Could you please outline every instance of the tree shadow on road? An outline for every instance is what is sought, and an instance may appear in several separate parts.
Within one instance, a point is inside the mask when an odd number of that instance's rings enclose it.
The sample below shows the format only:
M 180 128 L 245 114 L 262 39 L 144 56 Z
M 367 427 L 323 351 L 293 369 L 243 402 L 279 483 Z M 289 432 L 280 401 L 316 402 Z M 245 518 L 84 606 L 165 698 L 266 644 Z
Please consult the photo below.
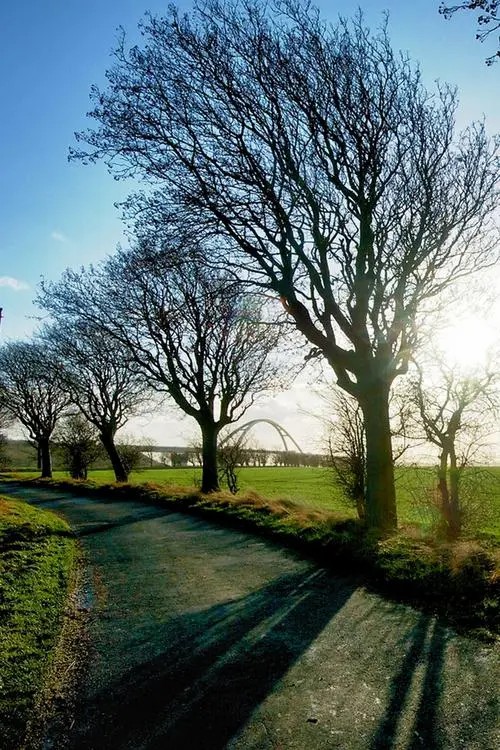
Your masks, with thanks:
M 417 668 L 423 669 L 422 686 L 408 740 L 408 750 L 438 750 L 443 747 L 439 717 L 440 700 L 442 695 L 445 653 L 447 637 L 445 629 L 433 618 L 428 615 L 421 615 L 409 634 L 407 649 L 397 673 L 392 681 L 388 705 L 370 746 L 370 750 L 390 750 L 395 746 L 399 724 L 410 697 L 415 690 L 414 682 Z
M 86 706 L 71 744 L 73 748 L 107 748 L 143 747 L 152 750 L 161 748 L 219 750 L 240 730 L 255 709 L 352 595 L 354 587 L 333 579 L 323 570 L 308 570 L 279 577 L 264 587 L 244 597 L 195 613 L 188 613 L 161 626 L 166 648 L 161 655 L 141 664 L 93 696 Z
M 440 750 L 444 747 L 479 747 L 477 739 L 485 749 L 499 746 L 493 737 L 498 726 L 498 705 L 494 695 L 489 695 L 492 682 L 486 681 L 481 692 L 481 665 L 477 658 L 477 649 L 472 641 L 461 639 L 431 616 L 422 614 L 408 635 L 397 673 L 392 680 L 386 710 L 369 746 L 370 750 L 390 750 L 404 746 L 408 750 Z M 447 654 L 448 642 L 453 642 L 454 658 L 449 659 Z M 407 738 L 402 745 L 401 722 L 406 724 L 402 732 Z M 448 707 L 442 704 L 447 701 Z

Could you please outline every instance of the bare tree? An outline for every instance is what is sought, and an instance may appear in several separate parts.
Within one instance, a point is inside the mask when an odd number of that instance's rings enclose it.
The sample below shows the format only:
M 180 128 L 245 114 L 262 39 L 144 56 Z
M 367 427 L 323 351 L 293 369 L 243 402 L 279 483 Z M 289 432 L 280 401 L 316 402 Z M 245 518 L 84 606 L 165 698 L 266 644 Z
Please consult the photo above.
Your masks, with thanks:
M 52 359 L 44 343 L 39 341 L 7 343 L 0 348 L 0 379 L 2 391 L 4 395 L 4 408 L 27 429 L 30 438 L 36 445 L 40 461 L 42 478 L 52 477 L 52 467 L 50 441 L 57 422 L 69 405 L 70 400 L 63 386 L 62 372 L 59 364 Z
M 0 381 L 0 468 L 3 468 L 7 460 L 8 448 L 8 438 L 4 431 L 6 429 L 12 425 L 14 421 L 13 417 L 6 408 L 5 401 L 7 395 Z M 0 310 L 0 321 L 1 319 L 1 308 Z
M 484 443 L 485 435 L 492 426 L 491 420 L 497 406 L 497 376 L 492 370 L 480 376 L 465 377 L 449 366 L 441 359 L 431 375 L 433 368 L 428 368 L 427 384 L 421 367 L 417 366 L 417 374 L 411 382 L 408 393 L 416 407 L 426 439 L 439 450 L 439 460 L 437 475 L 440 504 L 439 508 L 446 534 L 451 539 L 457 538 L 462 531 L 463 513 L 461 493 L 461 477 L 465 468 L 471 465 Z
M 226 483 L 228 488 L 232 494 L 236 494 L 239 490 L 239 475 L 238 468 L 242 466 L 251 449 L 247 448 L 247 436 L 240 433 L 236 435 L 230 435 L 220 441 L 218 449 L 218 461 L 219 473 L 222 481 Z
M 81 413 L 73 413 L 62 420 L 56 428 L 54 438 L 63 454 L 63 458 L 72 479 L 83 480 L 87 479 L 89 466 L 100 456 L 102 449 L 99 443 L 98 434 L 94 426 L 83 417 Z
M 366 514 L 366 451 L 364 421 L 361 407 L 355 399 L 336 388 L 329 396 L 328 401 L 333 411 L 333 418 L 328 418 L 327 427 L 328 454 L 335 478 L 347 499 L 355 505 L 360 520 L 365 520 Z
M 468 0 L 457 5 L 449 5 L 443 1 L 439 8 L 439 13 L 443 15 L 446 19 L 450 19 L 457 11 L 464 10 L 478 10 L 480 12 L 477 18 L 478 29 L 476 33 L 476 39 L 483 42 L 491 35 L 500 30 L 500 19 L 499 12 L 500 4 L 499 0 Z M 492 65 L 500 56 L 500 48 L 495 53 L 486 59 L 486 65 Z M 497 41 L 500 47 L 500 34 Z
M 456 92 L 443 85 L 432 96 L 422 85 L 418 69 L 392 51 L 385 29 L 372 36 L 359 19 L 340 22 L 336 29 L 323 22 L 312 6 L 291 0 L 277 0 L 273 7 L 261 0 L 238 3 L 209 0 L 196 4 L 193 14 L 181 17 L 173 7 L 166 18 L 149 17 L 142 26 L 144 45 L 130 48 L 121 40 L 105 91 L 93 90 L 95 128 L 77 136 L 89 146 L 71 154 L 88 162 L 103 158 L 116 177 L 138 176 L 157 188 L 154 194 L 130 201 L 138 222 L 155 225 L 174 215 L 183 232 L 224 232 L 229 239 L 223 262 L 281 298 L 284 308 L 317 355 L 323 357 L 334 370 L 338 384 L 358 401 L 363 412 L 366 434 L 367 524 L 389 531 L 397 522 L 388 400 L 392 381 L 407 370 L 409 356 L 416 339 L 415 319 L 423 304 L 443 291 L 450 282 L 494 261 L 489 221 L 498 202 L 499 168 L 498 145 L 491 145 L 480 123 L 455 136 Z
M 197 421 L 202 434 L 202 491 L 208 492 L 218 489 L 217 456 L 217 437 L 223 427 L 239 419 L 253 402 L 257 394 L 278 382 L 279 364 L 272 358 L 280 333 L 279 327 L 268 325 L 262 317 L 262 305 L 256 297 L 246 294 L 232 276 L 209 269 L 199 262 L 198 254 L 191 255 L 185 246 L 182 259 L 177 245 L 156 247 L 153 242 L 141 241 L 132 251 L 116 253 L 99 272 L 90 271 L 83 275 L 68 271 L 60 283 L 67 289 L 84 289 L 93 306 L 86 313 L 127 350 L 129 358 L 154 390 L 168 394 L 183 412 Z
M 83 318 L 83 311 L 91 301 L 85 288 L 77 285 L 69 286 L 64 281 L 42 284 L 37 303 L 54 316 L 56 323 L 44 329 L 43 336 L 55 359 L 60 363 L 64 386 L 73 402 L 78 408 L 86 420 L 96 427 L 101 442 L 111 462 L 117 483 L 127 481 L 128 475 L 126 464 L 117 447 L 115 439 L 116 434 L 145 403 L 147 392 L 145 381 L 132 362 L 127 349 L 105 331 L 102 326 Z

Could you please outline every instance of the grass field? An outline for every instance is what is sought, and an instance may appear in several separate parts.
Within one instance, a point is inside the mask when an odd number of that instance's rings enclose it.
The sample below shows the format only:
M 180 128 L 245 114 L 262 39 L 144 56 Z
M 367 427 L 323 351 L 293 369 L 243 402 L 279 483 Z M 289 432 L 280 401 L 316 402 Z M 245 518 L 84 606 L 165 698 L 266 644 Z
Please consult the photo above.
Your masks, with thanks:
M 347 517 L 355 517 L 355 512 L 343 498 L 341 490 L 333 481 L 331 472 L 326 468 L 278 467 L 252 468 L 241 468 L 239 475 L 241 491 L 254 491 L 263 497 L 288 499 L 300 506 L 332 511 Z M 434 469 L 426 467 L 402 467 L 397 469 L 396 476 L 399 522 L 404 525 L 416 525 L 428 531 L 437 520 L 437 514 L 432 502 L 432 488 L 435 482 Z M 474 522 L 471 526 L 471 531 L 500 537 L 500 466 L 481 470 L 480 482 L 468 492 L 467 505 Z M 191 468 L 174 469 L 147 469 L 132 473 L 129 481 L 133 484 L 153 483 L 164 486 L 199 486 L 202 470 Z M 114 472 L 107 470 L 89 472 L 89 479 L 99 484 L 114 482 Z M 66 472 L 54 472 L 54 479 L 67 478 Z M 473 475 L 472 470 L 467 481 L 471 484 Z
M 60 629 L 63 611 L 67 600 L 69 580 L 73 565 L 76 546 L 67 524 L 54 514 L 5 497 L 0 497 L 0 642 L 0 744 L 3 750 L 16 750 L 24 745 L 23 738 L 27 722 L 33 711 L 34 701 L 41 688 Z

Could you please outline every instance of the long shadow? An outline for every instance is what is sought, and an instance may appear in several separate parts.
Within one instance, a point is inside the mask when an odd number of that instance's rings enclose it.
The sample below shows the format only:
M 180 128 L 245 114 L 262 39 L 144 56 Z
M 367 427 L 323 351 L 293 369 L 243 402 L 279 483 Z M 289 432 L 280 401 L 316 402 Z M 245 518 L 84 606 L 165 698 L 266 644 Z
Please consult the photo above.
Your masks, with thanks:
M 157 519 L 172 514 L 172 509 L 162 509 L 144 504 L 136 507 L 133 511 L 126 514 L 121 513 L 120 518 L 115 520 L 91 522 L 79 526 L 77 518 L 68 518 L 74 527 L 74 533 L 79 537 L 94 535 L 135 523 Z M 52 508 L 61 502 L 68 502 L 68 508 L 61 509 L 61 512 L 69 517 L 71 513 L 72 506 L 76 508 L 81 508 L 81 502 L 96 504 L 102 502 L 100 498 L 86 498 L 77 496 L 59 495 L 52 490 L 42 490 L 46 495 L 32 495 L 32 491 L 27 492 L 25 488 L 19 488 L 14 485 L 4 487 L 0 482 L 0 491 L 4 490 L 6 494 L 22 497 L 28 497 L 30 504 L 39 507 L 48 507 Z M 113 505 L 124 501 L 114 500 Z M 79 501 L 78 506 L 75 501 Z M 128 508 L 131 503 L 127 503 Z
M 159 510 L 156 508 L 149 508 L 145 505 L 144 509 L 140 508 L 136 514 L 132 513 L 125 515 L 121 515 L 119 519 L 101 522 L 91 523 L 83 526 L 79 526 L 75 522 L 75 534 L 79 537 L 89 536 L 105 532 L 136 523 L 158 519 L 167 515 L 171 515 L 171 511 L 167 510 Z
M 321 569 L 282 576 L 254 593 L 195 614 L 188 613 L 163 625 L 161 635 L 166 645 L 160 655 L 138 665 L 113 684 L 105 686 L 81 707 L 79 724 L 71 740 L 71 748 L 113 748 L 140 747 L 152 750 L 167 748 L 178 750 L 220 750 L 241 728 L 255 709 L 351 596 L 353 588 L 331 578 Z
M 443 672 L 446 643 L 446 633 L 443 627 L 435 621 L 427 656 L 426 669 L 420 701 L 412 732 L 412 740 L 409 750 L 439 750 L 442 746 L 438 718 L 439 703 L 443 688 Z
M 392 682 L 390 699 L 384 716 L 373 739 L 370 750 L 390 750 L 394 745 L 399 723 L 411 690 L 415 671 L 419 663 L 425 663 L 425 668 L 422 689 L 411 732 L 408 750 L 438 750 L 444 746 L 439 724 L 439 705 L 443 687 L 443 675 L 446 644 L 446 631 L 436 620 L 426 615 L 422 615 L 410 635 L 410 644 L 398 672 Z M 426 641 L 432 625 L 432 634 L 427 648 Z
M 369 750 L 389 750 L 394 746 L 399 721 L 409 695 L 415 670 L 423 656 L 425 642 L 431 618 L 427 615 L 421 615 L 415 626 L 410 633 L 409 637 L 410 641 L 405 655 L 401 662 L 399 669 L 391 684 L 391 691 L 389 701 L 383 718 L 375 734 Z

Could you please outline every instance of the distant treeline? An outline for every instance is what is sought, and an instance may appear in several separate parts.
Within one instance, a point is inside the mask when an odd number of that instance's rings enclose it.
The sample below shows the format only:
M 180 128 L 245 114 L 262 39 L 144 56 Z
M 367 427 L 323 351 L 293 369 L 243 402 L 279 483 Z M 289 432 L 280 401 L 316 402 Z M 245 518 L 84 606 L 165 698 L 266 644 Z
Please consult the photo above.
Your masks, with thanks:
M 324 455 L 312 453 L 301 453 L 297 451 L 271 450 L 246 448 L 241 451 L 240 466 L 249 467 L 281 466 L 286 467 L 308 467 L 328 466 L 330 459 Z M 201 453 L 195 448 L 188 448 L 184 449 L 177 447 L 170 450 L 166 446 L 159 449 L 155 446 L 139 446 L 141 453 L 141 459 L 138 468 L 176 468 L 201 466 Z M 0 459 L 2 469 L 35 471 L 38 467 L 37 451 L 33 444 L 26 440 L 6 440 Z M 66 469 L 64 452 L 58 444 L 53 443 L 53 462 L 54 470 L 62 471 Z M 93 462 L 90 468 L 96 470 L 112 468 L 109 461 L 104 455 Z

